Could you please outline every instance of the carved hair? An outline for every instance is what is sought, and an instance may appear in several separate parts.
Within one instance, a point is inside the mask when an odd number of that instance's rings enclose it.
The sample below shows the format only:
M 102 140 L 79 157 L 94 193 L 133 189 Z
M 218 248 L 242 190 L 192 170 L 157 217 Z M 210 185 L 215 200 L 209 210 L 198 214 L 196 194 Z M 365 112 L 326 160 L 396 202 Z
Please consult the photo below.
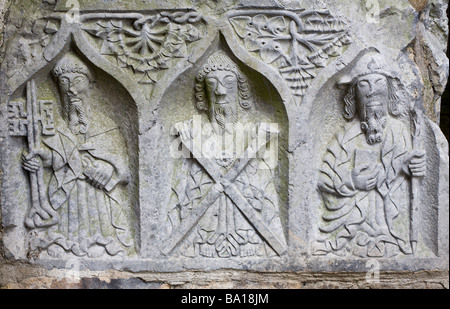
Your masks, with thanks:
M 349 120 L 353 119 L 355 117 L 356 113 L 356 86 L 357 80 L 355 80 L 350 86 L 348 91 L 344 99 L 345 104 L 344 109 L 344 117 Z
M 252 104 L 249 86 L 247 79 L 234 62 L 226 55 L 222 52 L 217 52 L 210 57 L 205 65 L 201 69 L 198 73 L 196 77 L 197 82 L 195 86 L 195 90 L 196 92 L 195 96 L 197 101 L 196 105 L 199 110 L 208 111 L 208 105 L 206 101 L 205 86 L 205 78 L 210 72 L 219 70 L 220 71 L 224 71 L 224 70 L 233 72 L 237 77 L 239 97 L 239 103 L 242 108 L 247 109 L 251 108 Z
M 92 73 L 88 67 L 79 57 L 72 53 L 68 53 L 57 63 L 52 72 L 55 78 L 58 78 L 60 75 L 68 73 L 76 73 L 85 75 L 91 82 L 92 80 Z
M 394 85 L 395 79 L 392 77 L 381 74 L 386 77 L 387 81 L 388 95 L 388 111 L 393 117 L 400 115 L 402 112 L 401 100 L 397 93 L 398 91 L 397 87 Z M 355 116 L 357 111 L 356 104 L 356 88 L 358 79 L 355 79 L 350 86 L 348 91 L 344 99 L 345 104 L 344 109 L 344 117 L 349 120 L 353 119 Z

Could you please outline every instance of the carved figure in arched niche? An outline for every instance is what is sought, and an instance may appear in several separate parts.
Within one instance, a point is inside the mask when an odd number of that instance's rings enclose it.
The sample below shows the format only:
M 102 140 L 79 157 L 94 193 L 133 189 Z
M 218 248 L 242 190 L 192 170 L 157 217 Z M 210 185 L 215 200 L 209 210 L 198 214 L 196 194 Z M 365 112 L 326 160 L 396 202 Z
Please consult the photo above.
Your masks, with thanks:
M 353 254 L 364 257 L 390 257 L 400 254 L 412 254 L 416 251 L 418 238 L 417 229 L 417 210 L 412 198 L 417 199 L 416 193 L 412 194 L 418 188 L 410 188 L 415 179 L 420 179 L 426 174 L 426 152 L 419 147 L 418 139 L 411 130 L 409 106 L 405 104 L 400 80 L 390 73 L 383 57 L 380 53 L 372 51 L 360 58 L 348 75 L 342 79 L 341 84 L 349 86 L 345 98 L 345 117 L 348 121 L 343 131 L 337 133 L 329 145 L 323 160 L 318 187 L 322 195 L 324 208 L 321 213 L 318 242 L 313 246 L 315 255 L 333 253 L 339 255 Z M 413 122 L 420 118 L 411 117 Z
M 33 204 L 26 218 L 26 224 L 36 232 L 31 240 L 31 249 L 45 249 L 50 256 L 61 258 L 68 254 L 73 254 L 77 256 L 99 257 L 107 254 L 112 256 L 134 253 L 134 248 L 130 220 L 131 207 L 126 188 L 129 180 L 128 157 L 124 139 L 115 122 L 92 107 L 90 94 L 93 77 L 91 70 L 79 57 L 72 53 L 67 53 L 56 65 L 52 71 L 60 92 L 60 98 L 63 124 L 55 129 L 55 135 L 43 139 L 41 145 L 23 154 L 23 168 L 32 174 L 37 173 L 44 168 L 50 174 L 48 183 L 43 190 L 47 190 L 48 201 L 41 199 L 39 205 Z M 45 203 L 49 204 L 46 211 L 41 205 Z
M 198 72 L 195 87 L 198 110 L 208 114 L 206 123 L 201 123 L 201 116 L 197 115 L 194 119 L 176 123 L 173 127 L 174 135 L 179 135 L 179 139 L 188 152 L 186 157 L 181 159 L 172 185 L 173 194 L 169 207 L 169 218 L 172 225 L 172 233 L 162 251 L 168 255 L 179 244 L 181 253 L 186 256 L 221 257 L 219 258 L 282 255 L 286 250 L 286 243 L 281 224 L 274 169 L 277 163 L 277 144 L 278 132 L 276 126 L 258 122 L 244 121 L 243 114 L 257 113 L 252 103 L 252 97 L 246 77 L 232 60 L 223 52 L 219 51 L 212 55 Z

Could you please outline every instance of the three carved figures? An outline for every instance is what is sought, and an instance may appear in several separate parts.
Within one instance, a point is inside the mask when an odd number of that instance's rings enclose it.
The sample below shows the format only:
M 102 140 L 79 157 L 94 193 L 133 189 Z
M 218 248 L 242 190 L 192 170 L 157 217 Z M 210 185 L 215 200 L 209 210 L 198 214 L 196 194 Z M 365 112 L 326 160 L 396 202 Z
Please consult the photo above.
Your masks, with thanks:
M 153 205 L 164 210 L 170 229 L 159 249 L 165 255 L 178 253 L 187 257 L 223 258 L 274 257 L 288 253 L 288 226 L 283 213 L 286 191 L 280 189 L 279 154 L 284 151 L 277 141 L 282 133 L 276 125 L 263 122 L 254 103 L 255 88 L 234 56 L 224 50 L 212 51 L 191 77 L 196 114 L 172 125 L 172 133 L 187 151 L 186 157 L 174 159 L 169 205 Z M 27 136 L 29 149 L 23 151 L 22 166 L 29 173 L 31 204 L 24 221 L 27 229 L 34 232 L 30 240 L 30 250 L 44 250 L 50 257 L 61 258 L 72 255 L 93 258 L 105 256 L 135 256 L 138 252 L 136 221 L 132 203 L 134 190 L 130 189 L 131 163 L 123 126 L 95 106 L 91 90 L 96 85 L 92 65 L 78 53 L 70 51 L 61 56 L 51 72 L 59 93 L 57 112 L 53 117 L 52 102 L 37 100 L 35 81 L 27 82 L 26 114 L 21 101 L 10 101 L 11 135 Z M 399 254 L 410 255 L 418 252 L 418 196 L 420 181 L 427 173 L 427 154 L 421 142 L 421 129 L 424 119 L 419 110 L 410 107 L 401 79 L 389 69 L 381 52 L 370 51 L 360 57 L 337 84 L 347 91 L 341 101 L 345 125 L 327 145 L 317 176 L 317 190 L 321 206 L 313 211 L 319 213 L 310 254 L 389 258 Z M 256 10 L 253 14 L 233 13 L 229 17 L 231 26 L 246 51 L 277 73 L 294 96 L 303 97 L 319 69 L 323 68 L 351 42 L 344 23 L 323 12 L 306 12 L 299 14 L 285 11 L 277 17 Z M 163 71 L 189 56 L 188 45 L 201 39 L 202 20 L 200 14 L 163 12 L 150 16 L 133 16 L 122 22 L 117 16 L 106 21 L 95 15 L 85 17 L 88 24 L 83 30 L 100 42 L 99 54 L 129 73 L 143 86 L 157 83 Z

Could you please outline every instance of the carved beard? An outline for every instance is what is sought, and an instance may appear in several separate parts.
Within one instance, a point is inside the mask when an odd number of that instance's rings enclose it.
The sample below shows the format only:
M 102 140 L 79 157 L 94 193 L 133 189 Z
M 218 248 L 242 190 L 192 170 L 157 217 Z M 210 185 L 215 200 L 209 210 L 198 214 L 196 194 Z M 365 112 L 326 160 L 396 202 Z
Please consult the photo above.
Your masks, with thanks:
M 219 126 L 225 131 L 225 128 L 227 123 L 236 124 L 238 121 L 238 112 L 236 107 L 231 104 L 225 104 L 223 105 L 215 105 L 214 110 L 214 117 Z
M 383 106 L 377 106 L 373 107 L 368 107 L 364 108 L 363 117 L 364 121 L 361 122 L 361 128 L 363 132 L 364 132 L 366 136 L 366 140 L 368 144 L 372 145 L 376 143 L 380 143 L 383 139 L 383 132 L 387 122 L 387 109 Z
M 67 112 L 70 130 L 75 134 L 86 134 L 89 123 L 84 102 L 81 98 L 77 97 L 75 98 L 66 96 L 65 101 L 67 108 Z

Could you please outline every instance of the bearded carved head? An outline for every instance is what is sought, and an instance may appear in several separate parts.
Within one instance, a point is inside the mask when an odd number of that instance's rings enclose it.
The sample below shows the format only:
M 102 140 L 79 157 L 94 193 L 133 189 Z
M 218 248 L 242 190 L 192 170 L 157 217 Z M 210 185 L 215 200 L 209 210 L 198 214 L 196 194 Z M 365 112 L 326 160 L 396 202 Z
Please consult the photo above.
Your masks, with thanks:
M 359 59 L 350 73 L 341 79 L 340 85 L 348 86 L 347 93 L 344 98 L 345 105 L 344 110 L 344 117 L 349 120 L 358 116 L 361 123 L 361 130 L 365 133 L 368 144 L 373 144 L 381 142 L 383 138 L 383 132 L 387 122 L 387 116 L 398 117 L 403 111 L 403 110 L 397 87 L 398 81 L 391 73 L 385 70 L 387 65 L 384 60 L 378 52 L 370 52 Z
M 63 112 L 64 118 L 68 121 L 70 130 L 71 129 L 74 134 L 82 134 L 86 133 L 89 123 L 89 116 L 90 112 L 89 99 L 92 77 L 92 73 L 86 64 L 78 57 L 72 53 L 68 53 L 58 62 L 53 70 L 53 74 L 55 78 L 59 88 L 63 104 Z
M 236 123 L 238 120 L 238 108 L 249 109 L 252 105 L 248 82 L 246 78 L 236 65 L 227 55 L 222 52 L 217 52 L 211 56 L 197 74 L 195 90 L 196 90 L 197 109 L 208 112 L 209 117 L 212 122 L 217 122 L 223 129 L 226 123 Z

